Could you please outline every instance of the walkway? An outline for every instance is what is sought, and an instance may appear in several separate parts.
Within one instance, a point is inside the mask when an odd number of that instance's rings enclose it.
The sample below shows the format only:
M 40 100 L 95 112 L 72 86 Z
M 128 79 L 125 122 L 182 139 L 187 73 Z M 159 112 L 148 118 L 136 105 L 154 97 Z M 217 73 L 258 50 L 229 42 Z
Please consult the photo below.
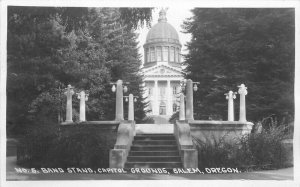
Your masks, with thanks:
M 66 173 L 56 174 L 20 174 L 15 172 L 16 162 L 16 156 L 8 156 L 7 159 L 7 180 L 12 181 L 21 180 L 293 180 L 293 168 L 288 168 L 276 170 L 272 170 L 251 172 L 247 172 L 236 174 L 169 174 L 171 175 L 165 174 L 77 174 Z

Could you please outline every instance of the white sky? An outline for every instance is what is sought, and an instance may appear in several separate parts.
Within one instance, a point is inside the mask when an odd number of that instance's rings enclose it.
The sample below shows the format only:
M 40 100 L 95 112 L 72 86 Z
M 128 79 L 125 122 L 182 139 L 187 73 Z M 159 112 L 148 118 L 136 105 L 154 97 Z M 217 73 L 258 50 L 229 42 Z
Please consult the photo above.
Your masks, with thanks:
M 179 35 L 179 39 L 182 45 L 181 54 L 187 54 L 188 50 L 187 52 L 186 45 L 185 47 L 186 42 L 190 41 L 191 35 L 189 34 L 182 33 L 183 29 L 182 30 L 181 26 L 186 18 L 192 17 L 192 13 L 189 11 L 193 8 L 187 7 L 176 6 L 172 7 L 168 7 L 167 14 L 166 13 L 167 18 L 167 22 L 171 24 L 176 30 Z M 145 28 L 141 28 L 136 31 L 139 35 L 138 39 L 139 43 L 139 51 L 141 55 L 142 53 L 142 62 L 144 62 L 144 52 L 143 45 L 145 44 L 146 36 L 150 29 L 145 26 L 143 27 Z M 162 9 L 159 7 L 160 8 L 155 8 L 152 13 L 152 21 L 151 26 L 155 25 L 158 22 L 159 12 Z

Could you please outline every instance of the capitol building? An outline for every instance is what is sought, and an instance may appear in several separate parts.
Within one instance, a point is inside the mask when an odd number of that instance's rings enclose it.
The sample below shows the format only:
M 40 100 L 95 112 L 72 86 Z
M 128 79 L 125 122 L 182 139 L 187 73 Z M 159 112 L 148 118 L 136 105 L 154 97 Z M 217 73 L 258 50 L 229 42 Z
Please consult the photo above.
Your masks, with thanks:
M 158 23 L 153 26 L 148 33 L 145 44 L 143 45 L 144 49 L 144 65 L 142 69 L 144 77 L 145 94 L 144 97 L 148 99 L 149 104 L 147 110 L 150 111 L 150 115 L 167 119 L 178 110 L 179 104 L 178 96 L 181 91 L 180 83 L 183 79 L 183 74 L 181 64 L 181 45 L 178 34 L 174 27 L 167 22 L 166 12 L 163 8 L 159 13 Z

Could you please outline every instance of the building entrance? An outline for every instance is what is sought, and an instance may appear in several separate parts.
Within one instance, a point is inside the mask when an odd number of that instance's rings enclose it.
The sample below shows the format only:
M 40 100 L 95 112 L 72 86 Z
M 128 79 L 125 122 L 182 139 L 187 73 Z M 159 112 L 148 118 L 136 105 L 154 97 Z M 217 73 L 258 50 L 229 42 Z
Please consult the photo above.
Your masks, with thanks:
M 161 102 L 159 108 L 159 115 L 166 115 L 166 106 L 165 102 Z

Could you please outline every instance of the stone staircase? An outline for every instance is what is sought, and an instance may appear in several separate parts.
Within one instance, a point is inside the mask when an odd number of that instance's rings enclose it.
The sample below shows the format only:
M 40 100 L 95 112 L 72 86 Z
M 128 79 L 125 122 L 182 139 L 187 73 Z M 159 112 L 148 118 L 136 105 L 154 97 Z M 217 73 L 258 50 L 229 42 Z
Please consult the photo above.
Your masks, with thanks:
M 135 137 L 125 164 L 125 168 L 182 168 L 182 164 L 181 159 L 178 148 L 175 138 L 173 134 L 137 134 Z

